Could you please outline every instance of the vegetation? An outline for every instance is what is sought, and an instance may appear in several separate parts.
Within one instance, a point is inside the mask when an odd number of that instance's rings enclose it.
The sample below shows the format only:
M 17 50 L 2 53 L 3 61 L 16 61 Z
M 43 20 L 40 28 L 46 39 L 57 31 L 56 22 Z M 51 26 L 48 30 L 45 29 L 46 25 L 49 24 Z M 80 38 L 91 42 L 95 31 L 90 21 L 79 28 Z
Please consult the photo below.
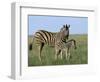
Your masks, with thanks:
M 55 53 L 54 48 L 50 47 L 47 45 L 45 45 L 42 51 L 42 62 L 39 61 L 38 57 L 39 51 L 38 50 L 38 46 L 34 44 L 33 45 L 33 49 L 31 52 L 29 49 L 28 54 L 28 65 L 31 66 L 38 66 L 53 65 L 65 65 L 80 64 L 87 64 L 88 62 L 88 48 L 87 39 L 87 35 L 83 34 L 85 35 L 70 35 L 70 38 L 68 39 L 75 39 L 77 43 L 77 49 L 71 49 L 71 57 L 69 61 L 65 59 L 65 55 L 63 55 L 63 59 L 61 60 L 59 57 L 58 60 L 54 61 L 56 60 L 54 59 Z M 28 39 L 28 44 L 29 46 L 30 42 L 32 42 L 32 36 L 29 36 Z

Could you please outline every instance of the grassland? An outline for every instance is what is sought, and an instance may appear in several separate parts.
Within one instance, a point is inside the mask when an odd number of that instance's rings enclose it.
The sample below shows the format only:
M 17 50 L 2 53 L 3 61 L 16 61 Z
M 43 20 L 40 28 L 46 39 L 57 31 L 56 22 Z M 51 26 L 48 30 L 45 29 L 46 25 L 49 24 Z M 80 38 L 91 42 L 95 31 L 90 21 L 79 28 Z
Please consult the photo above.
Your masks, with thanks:
M 50 47 L 46 45 L 44 47 L 42 53 L 42 62 L 39 61 L 38 56 L 38 52 L 39 52 L 37 47 L 34 43 L 33 45 L 33 49 L 31 52 L 29 49 L 28 54 L 28 66 L 39 66 L 54 65 L 69 65 L 76 64 L 74 65 L 79 64 L 87 64 L 88 62 L 88 48 L 87 39 L 87 35 L 83 34 L 85 35 L 70 35 L 70 38 L 68 39 L 75 39 L 77 43 L 77 49 L 76 50 L 74 49 L 71 50 L 71 59 L 69 61 L 65 59 L 65 57 L 64 55 L 62 61 L 59 57 L 58 60 L 55 61 L 54 56 L 55 53 L 54 48 Z M 32 40 L 32 36 L 30 36 L 28 37 L 29 41 L 28 39 L 28 46 Z

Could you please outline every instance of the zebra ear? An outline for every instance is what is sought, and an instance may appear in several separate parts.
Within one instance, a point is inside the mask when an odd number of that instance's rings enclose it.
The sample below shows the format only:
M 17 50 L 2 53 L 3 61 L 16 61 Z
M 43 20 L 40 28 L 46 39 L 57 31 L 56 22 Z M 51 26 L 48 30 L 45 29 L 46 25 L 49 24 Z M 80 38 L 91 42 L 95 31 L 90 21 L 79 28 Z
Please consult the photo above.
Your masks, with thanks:
M 70 25 L 68 25 L 68 28 L 70 28 Z
M 69 27 L 71 26 L 66 24 L 66 28 L 71 28 Z
M 63 27 L 66 27 L 64 24 Z
M 67 25 L 66 23 L 66 27 L 69 27 Z

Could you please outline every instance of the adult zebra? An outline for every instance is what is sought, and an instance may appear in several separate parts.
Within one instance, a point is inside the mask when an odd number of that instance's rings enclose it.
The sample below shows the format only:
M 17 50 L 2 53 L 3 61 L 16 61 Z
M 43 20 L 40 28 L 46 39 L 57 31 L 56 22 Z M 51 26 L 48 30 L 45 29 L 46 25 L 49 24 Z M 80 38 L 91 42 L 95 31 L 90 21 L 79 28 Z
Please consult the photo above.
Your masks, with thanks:
M 46 30 L 41 30 L 37 31 L 34 35 L 33 40 L 29 47 L 30 50 L 32 50 L 32 45 L 35 39 L 35 44 L 40 45 L 38 46 L 39 48 L 39 59 L 41 62 L 41 53 L 44 46 L 46 44 L 50 46 L 51 46 L 55 47 L 56 55 L 55 53 L 55 58 L 56 60 L 59 53 L 59 50 L 56 48 L 58 48 L 60 43 L 65 42 L 66 42 L 66 41 L 69 37 L 69 29 L 70 25 L 66 25 L 68 24 L 64 25 L 63 26 L 60 30 L 61 31 L 56 33 L 45 31 Z

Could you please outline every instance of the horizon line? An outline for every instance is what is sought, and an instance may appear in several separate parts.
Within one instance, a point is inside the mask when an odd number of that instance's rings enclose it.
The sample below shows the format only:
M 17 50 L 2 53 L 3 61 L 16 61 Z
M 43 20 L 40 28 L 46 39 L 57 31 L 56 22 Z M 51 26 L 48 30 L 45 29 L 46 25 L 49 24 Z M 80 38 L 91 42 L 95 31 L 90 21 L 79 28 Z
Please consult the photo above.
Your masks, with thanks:
M 82 33 L 80 34 L 68 34 L 71 35 L 89 35 L 86 33 Z M 32 34 L 28 34 L 30 36 L 34 36 Z

